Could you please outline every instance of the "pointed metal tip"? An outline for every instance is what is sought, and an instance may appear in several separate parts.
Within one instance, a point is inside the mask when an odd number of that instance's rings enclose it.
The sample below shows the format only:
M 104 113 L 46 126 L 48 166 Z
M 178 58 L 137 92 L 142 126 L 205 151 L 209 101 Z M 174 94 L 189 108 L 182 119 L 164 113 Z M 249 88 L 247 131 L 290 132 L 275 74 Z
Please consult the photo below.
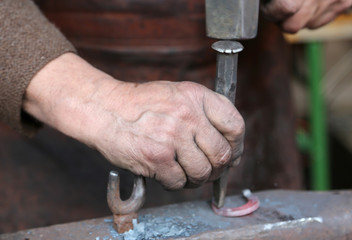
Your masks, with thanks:
M 218 208 L 222 208 L 224 206 L 224 202 L 221 203 L 221 201 L 220 203 L 218 199 L 217 201 L 214 197 L 212 200 L 212 205 L 216 206 Z

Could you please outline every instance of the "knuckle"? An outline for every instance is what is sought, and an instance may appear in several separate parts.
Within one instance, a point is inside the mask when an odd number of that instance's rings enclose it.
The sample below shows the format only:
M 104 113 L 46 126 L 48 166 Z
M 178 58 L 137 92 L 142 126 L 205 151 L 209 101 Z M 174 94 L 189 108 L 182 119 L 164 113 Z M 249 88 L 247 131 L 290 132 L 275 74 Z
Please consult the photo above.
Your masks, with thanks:
M 215 157 L 216 161 L 214 163 L 214 168 L 221 168 L 227 165 L 230 161 L 232 157 L 232 149 L 230 145 L 229 144 L 225 144 L 227 145 L 222 146 Z
M 206 182 L 210 176 L 212 171 L 212 169 L 210 165 L 206 166 L 205 166 L 200 169 L 195 173 L 191 176 L 189 176 L 190 180 L 194 183 L 198 183 L 197 184 Z
M 301 1 L 280 1 L 278 6 L 281 10 L 284 15 L 293 15 L 298 12 L 301 6 Z
M 177 106 L 176 113 L 177 117 L 183 120 L 187 120 L 191 119 L 194 113 L 194 111 L 192 111 L 192 110 L 188 105 L 184 104 L 180 104 Z
M 164 137 L 159 139 L 164 139 L 164 141 L 166 141 L 174 138 L 176 135 L 178 127 L 177 121 L 171 120 L 170 120 L 162 124 L 158 125 L 158 129 L 157 131 L 159 136 Z
M 175 153 L 174 149 L 170 147 L 161 145 L 154 144 L 152 145 L 145 145 L 143 152 L 143 154 L 145 158 L 148 162 L 152 162 L 156 164 L 161 164 L 166 161 L 169 161 L 174 159 Z
M 245 129 L 245 123 L 243 118 L 239 115 L 238 121 L 236 121 L 236 127 L 234 129 L 236 130 L 235 133 L 237 136 L 241 136 L 244 135 Z
M 233 123 L 231 127 L 228 135 L 229 135 L 228 139 L 231 141 L 236 141 L 243 138 L 245 131 L 245 123 L 242 117 L 238 114 L 237 118 Z
M 155 167 L 153 176 L 156 180 L 160 182 L 163 187 L 168 190 L 177 190 L 181 189 L 185 186 L 187 179 L 185 175 L 176 165 L 171 164 L 162 165 L 164 164 L 160 164 Z
M 177 179 L 176 179 L 169 183 L 162 183 L 163 187 L 169 190 L 177 190 L 181 189 L 185 186 L 186 182 L 186 178 L 182 177 L 181 177 Z
M 178 88 L 183 94 L 181 95 L 186 96 L 188 97 L 185 97 L 189 100 L 193 101 L 194 100 L 201 101 L 202 98 L 210 92 L 210 90 L 204 86 L 198 83 L 185 81 L 186 82 L 180 82 L 178 86 Z

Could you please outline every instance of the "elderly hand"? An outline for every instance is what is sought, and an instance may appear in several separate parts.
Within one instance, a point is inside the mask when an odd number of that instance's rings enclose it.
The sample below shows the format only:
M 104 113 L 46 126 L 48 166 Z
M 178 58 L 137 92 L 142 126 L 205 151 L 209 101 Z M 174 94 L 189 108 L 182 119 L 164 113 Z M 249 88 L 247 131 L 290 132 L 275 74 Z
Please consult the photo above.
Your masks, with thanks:
M 348 9 L 352 4 L 352 0 L 262 0 L 262 10 L 266 17 L 278 23 L 281 27 L 283 31 L 290 33 L 294 33 L 303 28 L 307 28 L 314 29 L 322 26 L 330 22 L 336 18 L 336 16 Z
M 118 81 L 94 68 L 79 57 L 71 53 L 67 53 L 51 62 L 40 71 L 32 80 L 27 89 L 23 106 L 26 111 L 38 119 L 56 128 L 60 131 L 98 150 L 109 160 L 114 164 L 122 168 L 127 169 L 138 175 L 154 178 L 159 181 L 168 189 L 178 189 L 184 187 L 186 182 L 197 185 L 217 178 L 224 168 L 241 155 L 243 148 L 244 124 L 243 119 L 231 102 L 224 97 L 198 84 L 189 82 L 181 82 L 177 83 L 161 81 L 138 84 Z

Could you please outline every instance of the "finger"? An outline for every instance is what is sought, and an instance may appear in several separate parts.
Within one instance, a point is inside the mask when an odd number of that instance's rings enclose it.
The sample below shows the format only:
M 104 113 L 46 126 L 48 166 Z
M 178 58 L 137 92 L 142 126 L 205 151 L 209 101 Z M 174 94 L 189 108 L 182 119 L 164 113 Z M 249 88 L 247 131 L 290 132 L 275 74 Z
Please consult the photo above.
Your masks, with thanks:
M 302 0 L 293 0 L 295 1 L 289 0 L 262 0 L 262 4 L 261 7 L 262 11 L 269 20 L 276 21 L 281 21 L 297 13 L 302 6 L 304 1 Z
M 311 1 L 305 1 L 302 6 L 297 13 L 287 19 L 281 23 L 281 27 L 283 31 L 290 33 L 295 33 L 306 26 L 311 19 L 312 19 L 316 12 L 318 7 L 315 2 Z
M 185 186 L 187 179 L 185 174 L 181 166 L 174 160 L 171 161 L 175 163 L 173 164 L 168 163 L 170 164 L 163 165 L 157 170 L 155 175 L 155 179 L 161 183 L 165 189 L 172 190 L 176 190 L 181 189 Z
M 311 20 L 312 21 L 308 22 L 306 27 L 310 29 L 316 29 L 327 24 L 328 23 L 334 20 L 337 16 L 335 13 L 331 12 L 328 12 L 324 14 Z
M 243 147 L 243 141 L 245 129 L 244 121 L 242 117 L 237 110 L 229 100 L 225 97 L 219 94 L 214 94 L 204 99 L 204 111 L 210 123 L 224 136 L 231 146 L 234 156 L 232 157 L 238 157 L 242 153 Z
M 183 169 L 176 160 L 175 148 L 170 144 L 165 145 L 161 144 L 152 144 L 150 143 L 142 148 L 142 154 L 137 156 L 143 156 L 142 166 L 141 170 L 149 169 L 149 173 L 148 171 L 141 175 L 153 177 L 162 184 L 164 188 L 171 190 L 175 190 L 183 188 L 185 184 L 187 179 L 185 173 Z M 137 166 L 133 166 L 134 169 Z
M 323 10 L 317 14 L 314 18 L 311 19 L 307 25 L 307 27 L 311 29 L 315 29 L 327 24 L 335 19 L 339 14 L 343 12 L 347 9 L 352 5 L 352 0 L 346 0 L 344 1 L 338 1 L 331 4 L 322 6 Z
M 210 178 L 209 177 L 209 181 L 214 181 L 218 179 L 219 179 L 219 176 L 220 178 L 222 171 L 223 173 L 223 168 L 222 170 L 217 172 L 217 173 L 212 174 Z M 235 167 L 239 166 L 239 165 L 241 162 L 241 157 L 236 158 L 234 161 L 231 161 L 229 167 Z
M 194 187 L 199 185 L 207 181 L 212 171 L 212 167 L 208 159 L 203 152 L 199 149 L 194 140 L 191 138 L 186 141 L 181 141 L 177 149 L 177 160 L 180 165 L 185 173 L 187 177 L 187 186 L 189 187 L 193 186 Z
M 209 181 L 214 181 L 218 179 L 219 179 L 219 178 L 224 170 L 225 169 L 221 169 L 216 172 L 213 171 L 213 172 L 210 178 L 209 177 Z M 233 161 L 231 159 L 229 166 L 230 167 L 236 167 L 240 164 L 241 160 L 241 157 L 239 157 Z
M 212 168 L 212 177 L 216 176 L 220 174 L 222 169 L 230 164 L 231 159 L 233 150 L 230 144 L 224 136 L 217 130 L 214 127 L 211 123 L 206 120 L 205 119 L 206 123 L 200 125 L 198 130 L 195 136 L 195 141 L 200 149 L 206 156 L 211 164 Z

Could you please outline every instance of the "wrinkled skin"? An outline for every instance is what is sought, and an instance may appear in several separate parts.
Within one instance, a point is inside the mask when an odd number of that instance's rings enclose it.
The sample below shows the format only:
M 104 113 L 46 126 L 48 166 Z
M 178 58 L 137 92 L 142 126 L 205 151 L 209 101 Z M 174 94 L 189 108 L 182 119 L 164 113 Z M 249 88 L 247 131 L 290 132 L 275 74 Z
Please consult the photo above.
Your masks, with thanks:
M 336 18 L 339 14 L 347 10 L 352 4 L 352 0 L 262 0 L 262 4 L 261 8 L 265 16 L 269 19 L 279 24 L 283 31 L 290 33 L 294 33 L 303 28 L 315 29 L 320 27 L 330 22 Z
M 120 88 L 116 89 L 116 94 L 111 92 L 111 96 L 117 96 L 116 104 L 106 105 L 106 114 L 113 117 L 107 117 L 99 131 L 99 138 L 96 144 L 98 149 L 109 159 L 117 165 L 130 170 L 136 174 L 154 178 L 163 183 L 168 189 L 177 189 L 183 187 L 187 180 L 191 183 L 197 185 L 216 178 L 224 167 L 230 164 L 230 160 L 238 158 L 242 152 L 244 127 L 243 119 L 231 103 L 224 97 L 215 93 L 200 85 L 189 82 L 175 83 L 163 81 L 140 84 L 124 83 L 121 88 L 126 89 L 121 93 Z
M 64 133 L 100 151 L 109 161 L 118 166 L 129 170 L 136 174 L 154 178 L 168 189 L 178 189 L 184 187 L 186 183 L 190 185 L 198 185 L 217 178 L 223 169 L 239 158 L 243 150 L 244 122 L 237 110 L 226 98 L 196 83 L 159 81 L 142 84 L 127 83 L 114 79 L 90 65 L 79 57 L 71 53 L 66 53 L 52 61 L 38 72 L 31 81 L 24 96 L 23 109 L 34 117 Z M 262 10 L 266 17 L 278 23 L 284 31 L 293 33 L 304 27 L 316 28 L 330 22 L 339 14 L 351 6 L 351 0 L 264 0 L 262 6 Z
M 238 159 L 243 150 L 244 122 L 241 116 L 231 102 L 226 98 L 198 84 L 190 82 L 180 82 L 158 81 L 141 84 L 123 82 L 115 79 L 96 69 L 77 56 L 71 53 L 67 53 L 54 60 L 44 67 L 33 79 L 28 86 L 24 101 L 24 110 L 43 122 L 76 139 L 98 150 L 110 161 L 117 166 L 129 170 L 138 175 L 154 178 L 168 189 L 179 189 L 184 187 L 186 183 L 192 186 L 217 178 L 224 168 L 230 165 L 233 160 Z

